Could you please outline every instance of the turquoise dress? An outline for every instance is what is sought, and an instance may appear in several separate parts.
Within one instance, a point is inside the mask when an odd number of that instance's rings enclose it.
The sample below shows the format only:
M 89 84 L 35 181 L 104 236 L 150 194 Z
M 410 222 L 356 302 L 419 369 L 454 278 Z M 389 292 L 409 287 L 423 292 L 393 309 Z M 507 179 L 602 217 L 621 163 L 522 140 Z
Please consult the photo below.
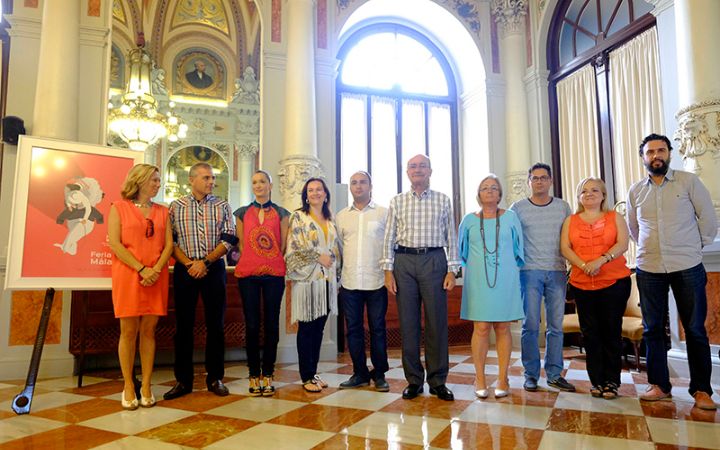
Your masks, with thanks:
M 460 257 L 465 268 L 463 279 L 464 283 L 462 295 L 461 318 L 467 320 L 489 322 L 502 322 L 519 320 L 524 318 L 523 304 L 521 294 L 519 269 L 524 263 L 522 226 L 516 213 L 510 210 L 506 210 L 499 218 L 499 237 L 496 254 L 495 252 L 497 219 L 484 219 L 484 247 L 481 229 L 481 220 L 476 214 L 472 213 L 465 216 L 460 224 L 458 236 Z

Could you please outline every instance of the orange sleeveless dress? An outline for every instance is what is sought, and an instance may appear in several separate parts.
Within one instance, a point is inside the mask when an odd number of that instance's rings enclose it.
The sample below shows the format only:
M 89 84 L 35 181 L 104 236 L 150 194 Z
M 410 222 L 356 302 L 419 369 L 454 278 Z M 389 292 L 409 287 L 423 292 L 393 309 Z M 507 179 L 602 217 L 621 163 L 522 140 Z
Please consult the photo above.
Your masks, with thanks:
M 113 254 L 112 263 L 112 296 L 115 318 L 133 317 L 145 315 L 167 315 L 169 276 L 167 264 L 163 269 L 156 283 L 149 287 L 141 286 L 140 277 L 135 269 L 127 265 Z M 121 243 L 144 265 L 150 267 L 154 266 L 164 249 L 166 228 L 168 224 L 168 208 L 164 206 L 153 203 L 150 213 L 147 220 L 131 200 L 120 200 L 113 204 L 119 214 L 121 226 Z M 152 233 L 148 232 L 152 227 Z M 153 236 L 147 237 L 148 233 Z

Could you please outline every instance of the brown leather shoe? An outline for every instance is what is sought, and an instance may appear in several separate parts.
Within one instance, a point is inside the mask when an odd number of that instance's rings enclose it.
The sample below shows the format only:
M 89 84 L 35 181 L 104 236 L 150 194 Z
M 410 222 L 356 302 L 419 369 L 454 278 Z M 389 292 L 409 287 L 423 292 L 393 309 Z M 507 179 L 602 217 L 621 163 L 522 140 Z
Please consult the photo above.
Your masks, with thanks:
M 672 399 L 672 394 L 669 392 L 665 393 L 659 386 L 655 385 L 649 385 L 646 390 L 645 394 L 640 395 L 640 401 L 646 401 L 651 402 L 668 399 Z
M 695 402 L 694 406 L 701 409 L 706 410 L 716 410 L 717 408 L 716 404 L 713 401 L 710 395 L 703 391 L 696 391 L 693 395 Z

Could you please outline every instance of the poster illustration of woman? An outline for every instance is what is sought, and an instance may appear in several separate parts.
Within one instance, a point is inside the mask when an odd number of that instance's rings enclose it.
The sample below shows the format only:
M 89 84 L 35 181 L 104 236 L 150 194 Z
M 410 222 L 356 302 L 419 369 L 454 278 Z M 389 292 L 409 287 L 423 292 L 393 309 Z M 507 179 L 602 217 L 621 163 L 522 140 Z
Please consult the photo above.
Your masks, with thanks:
M 104 224 L 104 217 L 95 207 L 105 196 L 96 178 L 82 177 L 64 186 L 65 206 L 55 221 L 59 224 L 67 223 L 67 234 L 63 242 L 52 244 L 56 247 L 59 247 L 63 252 L 72 255 L 76 255 L 78 241 L 92 232 L 96 224 Z

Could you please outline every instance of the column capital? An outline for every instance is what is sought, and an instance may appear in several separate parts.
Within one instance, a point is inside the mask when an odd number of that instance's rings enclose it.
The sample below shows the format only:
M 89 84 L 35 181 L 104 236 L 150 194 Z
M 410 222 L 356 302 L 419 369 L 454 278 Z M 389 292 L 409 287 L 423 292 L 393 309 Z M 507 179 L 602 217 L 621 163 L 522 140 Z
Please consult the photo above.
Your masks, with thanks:
M 513 171 L 506 174 L 506 187 L 504 195 L 505 201 L 508 206 L 517 201 L 529 197 L 529 191 L 527 175 L 527 171 Z
M 239 144 L 241 143 L 236 144 L 237 152 L 238 150 L 238 155 L 241 160 L 252 160 L 256 156 L 259 151 L 259 147 L 257 143 L 253 142 L 254 143 L 247 143 Z
M 692 104 L 680 109 L 675 116 L 678 123 L 678 128 L 673 135 L 673 139 L 680 144 L 678 150 L 682 157 L 686 168 L 696 174 L 701 175 L 703 168 L 700 162 L 700 158 L 707 154 L 717 161 L 720 157 L 720 98 L 715 98 Z
M 280 191 L 284 198 L 289 199 L 299 199 L 303 186 L 307 179 L 314 177 L 322 177 L 324 173 L 320 160 L 314 156 L 308 155 L 294 155 L 280 160 L 280 167 L 278 171 L 278 175 L 280 182 Z
M 490 6 L 492 15 L 494 16 L 495 20 L 500 26 L 505 35 L 518 34 L 524 32 L 525 20 L 525 16 L 528 12 L 528 0 L 491 0 Z
M 656 17 L 673 6 L 675 0 L 644 0 L 648 3 L 654 6 L 653 10 L 650 12 Z

